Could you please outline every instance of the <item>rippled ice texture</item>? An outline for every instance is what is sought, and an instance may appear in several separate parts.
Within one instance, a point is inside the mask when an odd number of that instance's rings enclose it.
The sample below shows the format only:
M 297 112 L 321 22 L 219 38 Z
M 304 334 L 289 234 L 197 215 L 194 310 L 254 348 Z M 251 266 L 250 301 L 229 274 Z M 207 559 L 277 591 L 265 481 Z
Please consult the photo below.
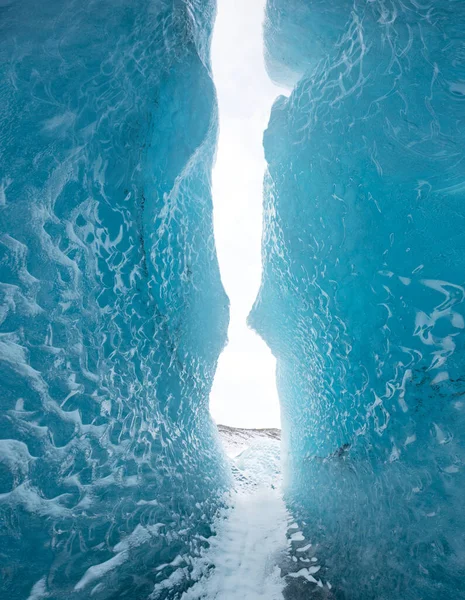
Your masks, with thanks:
M 264 140 L 269 170 L 265 181 L 264 281 L 250 320 L 267 341 L 278 359 L 278 385 L 282 403 L 283 435 L 288 451 L 288 499 L 326 563 L 321 572 L 333 582 L 333 596 L 340 599 L 427 600 L 465 597 L 465 382 L 464 378 L 465 178 L 465 4 L 461 0 L 391 1 L 268 0 L 266 34 L 268 70 L 275 80 L 296 84 L 290 99 L 281 97 L 275 104 Z
M 218 355 L 224 343 L 228 316 L 227 299 L 221 286 L 212 235 L 210 171 L 216 135 L 216 106 L 208 53 L 214 7 L 210 0 L 130 0 L 66 1 L 4 0 L 0 1 L 0 291 L 1 295 L 0 370 L 0 531 L 1 597 L 7 599 L 144 598 L 169 598 L 189 581 L 189 557 L 198 554 L 210 532 L 209 525 L 227 476 L 208 413 L 208 395 Z

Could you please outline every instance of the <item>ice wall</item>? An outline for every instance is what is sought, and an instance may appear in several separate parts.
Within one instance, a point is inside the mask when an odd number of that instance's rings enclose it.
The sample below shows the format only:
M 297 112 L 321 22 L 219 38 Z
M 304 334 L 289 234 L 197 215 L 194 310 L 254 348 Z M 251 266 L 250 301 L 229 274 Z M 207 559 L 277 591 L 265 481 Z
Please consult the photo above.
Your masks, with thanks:
M 209 64 L 209 47 L 214 8 L 212 0 L 102 0 L 87 2 L 63 1 L 3 0 L 0 4 L 0 360 L 0 529 L 1 599 L 170 598 L 192 579 L 190 561 L 207 542 L 210 521 L 228 477 L 208 413 L 208 395 L 219 353 L 225 341 L 229 305 L 220 281 L 212 233 L 210 174 L 217 129 L 216 102 Z
M 265 33 L 268 66 L 272 78 L 295 86 L 290 97 L 276 100 L 264 141 L 268 166 L 265 184 L 264 272 L 262 286 L 250 319 L 278 359 L 278 385 L 282 406 L 283 433 L 288 455 L 288 500 L 326 564 L 322 571 L 333 584 L 332 595 L 343 599 L 428 600 L 465 597 L 465 380 L 464 289 L 465 267 L 465 3 L 452 0 L 363 1 L 269 0 Z

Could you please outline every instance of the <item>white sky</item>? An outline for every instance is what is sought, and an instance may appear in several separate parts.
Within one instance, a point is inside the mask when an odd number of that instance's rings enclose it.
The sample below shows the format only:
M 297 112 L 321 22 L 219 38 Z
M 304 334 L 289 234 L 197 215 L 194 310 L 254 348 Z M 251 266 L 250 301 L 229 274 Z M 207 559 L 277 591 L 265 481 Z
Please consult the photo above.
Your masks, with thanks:
M 262 144 L 263 132 L 267 125 L 272 104 L 276 96 L 287 92 L 273 85 L 266 72 L 264 63 L 262 28 L 265 0 L 218 0 L 218 10 L 212 42 L 212 64 L 219 105 L 220 131 L 216 163 L 213 170 L 213 194 L 215 239 L 223 284 L 231 301 L 231 314 L 229 330 L 229 343 L 220 358 L 210 400 L 211 413 L 217 423 L 240 427 L 280 427 L 280 412 L 275 380 L 275 360 L 267 346 L 245 323 L 259 289 L 261 276 L 262 192 L 265 163 Z

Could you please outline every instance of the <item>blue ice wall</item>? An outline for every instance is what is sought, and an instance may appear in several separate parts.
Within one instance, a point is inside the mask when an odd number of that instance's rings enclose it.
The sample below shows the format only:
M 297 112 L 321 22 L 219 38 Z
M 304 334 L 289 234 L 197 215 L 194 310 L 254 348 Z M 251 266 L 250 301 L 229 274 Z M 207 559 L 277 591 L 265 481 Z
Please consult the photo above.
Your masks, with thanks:
M 290 97 L 276 100 L 264 140 L 268 169 L 265 181 L 264 273 L 261 289 L 250 319 L 276 355 L 288 468 L 287 499 L 325 562 L 325 577 L 333 583 L 332 595 L 339 599 L 428 600 L 465 597 L 465 133 L 465 2 L 450 0 L 365 1 L 269 0 L 265 33 L 268 67 L 274 80 L 296 84 Z
M 209 524 L 228 478 L 208 412 L 208 395 L 218 356 L 226 337 L 228 302 L 220 282 L 212 232 L 210 173 L 216 137 L 216 102 L 209 64 L 209 47 L 214 9 L 212 0 L 99 0 L 88 2 L 63 1 L 3 0 L 0 4 L 0 392 L 0 597 L 4 600 L 149 598 L 171 598 L 191 581 L 191 558 L 199 553 L 210 533 Z

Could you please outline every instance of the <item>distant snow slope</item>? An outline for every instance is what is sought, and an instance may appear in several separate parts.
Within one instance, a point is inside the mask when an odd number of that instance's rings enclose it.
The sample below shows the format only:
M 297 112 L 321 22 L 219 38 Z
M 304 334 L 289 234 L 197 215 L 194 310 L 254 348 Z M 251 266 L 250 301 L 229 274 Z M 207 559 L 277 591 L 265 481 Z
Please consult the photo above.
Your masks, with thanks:
M 228 456 L 230 457 L 234 457 L 241 453 L 244 450 L 252 445 L 255 441 L 264 439 L 273 440 L 279 443 L 275 444 L 279 449 L 279 444 L 281 437 L 281 429 L 254 429 L 236 428 L 223 425 L 217 425 L 221 440 Z

